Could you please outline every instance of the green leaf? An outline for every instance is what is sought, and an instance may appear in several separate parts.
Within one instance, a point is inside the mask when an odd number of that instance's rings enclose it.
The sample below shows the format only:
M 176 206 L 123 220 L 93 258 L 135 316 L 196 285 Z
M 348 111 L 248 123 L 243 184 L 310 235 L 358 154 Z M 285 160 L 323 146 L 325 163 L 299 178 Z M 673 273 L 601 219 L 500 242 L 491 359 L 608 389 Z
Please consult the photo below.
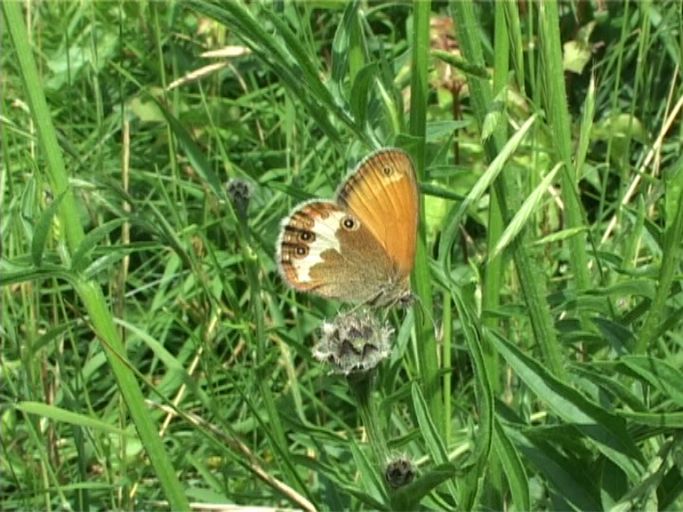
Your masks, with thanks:
M 683 412 L 650 413 L 626 411 L 617 411 L 617 414 L 622 417 L 629 420 L 633 423 L 647 426 L 664 428 L 669 429 L 679 429 L 683 428 Z M 654 434 L 659 434 L 659 432 L 655 432 Z
M 500 460 L 505 473 L 515 509 L 522 511 L 527 510 L 531 510 L 529 491 L 529 481 L 521 459 L 520 455 L 513 444 L 508 437 L 505 430 L 500 423 L 498 419 L 495 420 L 494 439 L 493 445 Z
M 676 162 L 672 164 L 669 170 L 665 175 L 665 206 L 666 218 L 668 223 L 672 222 L 676 217 L 679 206 L 680 200 L 683 196 L 683 155 L 681 155 Z
M 33 267 L 27 268 L 19 267 L 9 264 L 0 260 L 0 286 L 30 282 L 38 279 L 53 278 L 58 278 L 68 280 L 74 276 L 62 267 L 45 263 L 38 269 Z
M 397 489 L 392 497 L 392 508 L 395 510 L 416 510 L 420 508 L 418 505 L 423 498 L 441 484 L 457 476 L 460 471 L 454 464 L 446 463 L 433 467 L 410 484 Z
M 217 198 L 226 199 L 226 195 L 221 183 L 209 164 L 200 148 L 199 148 L 181 122 L 167 109 L 162 104 L 157 101 L 159 107 L 163 113 L 170 128 L 187 157 L 192 167 L 202 179 L 205 184 L 207 184 Z
M 502 129 L 507 121 L 505 114 L 505 103 L 508 93 L 507 87 L 502 87 L 500 91 L 495 96 L 485 116 L 481 131 L 481 137 L 482 141 L 485 141 L 500 129 Z
M 466 119 L 467 120 L 460 120 L 456 121 L 452 120 L 442 120 L 428 121 L 426 127 L 426 142 L 431 143 L 439 141 L 446 137 L 450 137 L 458 130 L 468 127 L 472 124 L 471 121 Z M 450 165 L 448 168 L 450 172 L 452 172 L 452 168 Z
M 339 99 L 344 98 L 343 89 L 343 85 L 345 78 L 349 76 L 349 60 L 350 48 L 352 44 L 352 33 L 358 29 L 358 12 L 359 4 L 358 0 L 354 0 L 347 3 L 341 21 L 338 25 L 332 43 L 331 81 L 330 86 L 335 88 Z M 353 94 L 351 94 L 349 99 L 353 100 Z M 356 79 L 352 75 L 351 80 Z
M 619 368 L 618 363 L 607 362 L 602 364 L 594 362 L 573 366 L 573 371 L 585 379 L 590 385 L 595 386 L 603 393 L 613 399 L 621 402 L 633 410 L 640 412 L 644 412 L 648 409 L 640 397 L 635 394 L 626 383 L 622 383 L 623 379 L 618 379 L 614 378 L 614 370 Z M 629 372 L 629 377 L 633 376 Z
M 562 241 L 583 233 L 587 231 L 587 229 L 585 226 L 564 229 L 550 234 L 534 241 L 531 245 L 542 245 Z
M 595 125 L 593 132 L 593 136 L 594 140 L 631 139 L 636 140 L 644 144 L 650 144 L 650 138 L 646 129 L 638 118 L 627 113 L 615 113 Z
M 374 62 L 363 67 L 357 74 L 353 82 L 350 95 L 350 106 L 351 112 L 359 125 L 362 126 L 366 123 L 369 92 L 378 72 L 378 64 Z
M 679 370 L 667 362 L 653 357 L 632 355 L 634 356 L 624 356 L 620 358 L 620 362 L 625 365 L 665 396 L 675 402 L 678 406 L 683 407 L 683 373 Z
M 27 413 L 51 419 L 56 421 L 96 430 L 133 438 L 136 437 L 135 432 L 123 430 L 98 419 L 83 414 L 77 413 L 44 403 L 27 401 L 23 401 L 15 404 L 15 408 Z
M 448 255 L 458 233 L 458 227 L 462 218 L 470 206 L 477 203 L 499 174 L 503 169 L 508 159 L 513 155 L 536 120 L 536 116 L 531 116 L 517 131 L 508 141 L 500 152 L 488 167 L 482 176 L 476 182 L 465 199 L 457 209 L 453 209 L 446 222 L 442 234 L 439 246 L 438 257 L 440 262 L 445 262 Z
M 490 333 L 489 339 L 519 377 L 539 398 L 545 402 L 554 414 L 571 424 L 596 446 L 604 454 L 626 472 L 633 481 L 643 470 L 643 456 L 638 450 L 630 436 L 622 419 L 608 412 L 550 374 L 543 365 L 521 352 L 513 345 L 494 334 Z
M 489 462 L 494 436 L 494 407 L 493 390 L 488 375 L 477 318 L 472 306 L 468 306 L 463 300 L 461 294 L 452 288 L 451 292 L 457 310 L 467 347 L 475 370 L 476 384 L 475 388 L 480 422 L 476 437 L 474 450 L 471 457 L 472 467 L 460 484 L 460 499 L 459 506 L 465 509 L 472 509 L 477 508 L 478 502 Z
M 357 498 L 362 500 L 373 508 L 378 506 L 381 510 L 389 507 L 380 504 L 387 501 L 384 484 L 379 476 L 383 468 L 376 468 L 361 448 L 355 441 L 352 441 L 349 446 L 351 450 L 357 471 L 361 477 L 362 485 L 366 492 L 361 491 L 357 486 L 353 493 Z
M 90 263 L 88 256 L 91 250 L 93 250 L 100 241 L 115 229 L 122 225 L 127 220 L 122 218 L 117 218 L 95 228 L 86 234 L 73 255 L 71 265 L 71 270 L 75 272 L 80 272 Z
M 583 470 L 573 461 L 539 436 L 530 436 L 528 431 L 518 424 L 503 423 L 503 428 L 508 436 L 523 454 L 526 461 L 534 465 L 556 490 L 564 500 L 573 505 L 579 510 L 601 510 L 599 492 L 591 480 L 588 472 Z
M 447 451 L 443 442 L 430 415 L 429 410 L 419 386 L 414 383 L 411 387 L 412 397 L 412 401 L 420 431 L 425 441 L 426 446 L 432 459 L 437 465 L 449 463 Z M 456 501 L 457 491 L 452 481 L 448 481 L 447 486 L 454 501 Z
M 490 70 L 482 66 L 478 66 L 471 63 L 457 55 L 456 54 L 441 50 L 434 50 L 430 53 L 435 57 L 452 66 L 466 74 L 478 78 L 489 80 L 491 79 L 491 74 Z
M 632 348 L 635 342 L 635 337 L 629 328 L 622 324 L 603 317 L 592 317 L 591 320 L 598 328 L 611 347 L 619 354 L 625 353 Z
M 501 236 L 493 252 L 489 254 L 489 262 L 497 257 L 516 237 L 524 227 L 534 211 L 538 206 L 543 195 L 552 182 L 558 172 L 562 167 L 563 163 L 559 163 L 545 176 L 537 187 L 532 191 L 508 224 Z
M 59 207 L 67 192 L 68 191 L 64 191 L 50 203 L 48 207 L 43 211 L 36 223 L 33 234 L 33 238 L 31 242 L 31 253 L 34 265 L 38 267 L 41 265 L 45 247 L 46 241 L 51 229 L 53 220 L 58 211 Z
M 591 58 L 592 54 L 590 45 L 584 43 L 579 41 L 569 41 L 563 44 L 563 69 L 577 74 L 581 74 L 584 68 Z
M 592 131 L 595 103 L 595 78 L 591 76 L 587 94 L 583 106 L 583 114 L 581 120 L 579 139 L 576 151 L 575 161 L 576 169 L 576 184 L 580 181 L 584 174 L 584 166 L 590 142 L 590 136 Z

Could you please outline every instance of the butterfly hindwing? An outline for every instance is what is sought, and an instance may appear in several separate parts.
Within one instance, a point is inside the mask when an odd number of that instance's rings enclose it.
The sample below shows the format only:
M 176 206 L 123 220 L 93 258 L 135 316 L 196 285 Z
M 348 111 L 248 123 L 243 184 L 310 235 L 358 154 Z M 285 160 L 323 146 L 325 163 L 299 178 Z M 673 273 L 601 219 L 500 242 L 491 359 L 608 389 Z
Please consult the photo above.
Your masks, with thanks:
M 363 224 L 354 216 L 333 202 L 311 201 L 298 206 L 284 222 L 279 242 L 279 267 L 284 278 L 295 289 L 314 293 L 329 298 L 334 298 L 352 302 L 370 301 L 391 277 L 392 263 L 382 248 Z

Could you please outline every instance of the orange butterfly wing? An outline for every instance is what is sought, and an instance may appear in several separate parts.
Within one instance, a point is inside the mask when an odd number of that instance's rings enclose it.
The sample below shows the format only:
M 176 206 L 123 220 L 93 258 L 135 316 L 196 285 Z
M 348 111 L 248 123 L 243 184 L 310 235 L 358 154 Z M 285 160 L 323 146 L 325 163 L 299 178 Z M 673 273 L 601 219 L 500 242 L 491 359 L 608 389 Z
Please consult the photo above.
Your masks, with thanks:
M 413 267 L 416 243 L 419 207 L 418 190 L 414 167 L 408 154 L 401 150 L 392 148 L 377 151 L 363 160 L 342 186 L 338 194 L 338 202 L 359 218 L 380 244 L 394 264 L 400 279 L 409 275 Z

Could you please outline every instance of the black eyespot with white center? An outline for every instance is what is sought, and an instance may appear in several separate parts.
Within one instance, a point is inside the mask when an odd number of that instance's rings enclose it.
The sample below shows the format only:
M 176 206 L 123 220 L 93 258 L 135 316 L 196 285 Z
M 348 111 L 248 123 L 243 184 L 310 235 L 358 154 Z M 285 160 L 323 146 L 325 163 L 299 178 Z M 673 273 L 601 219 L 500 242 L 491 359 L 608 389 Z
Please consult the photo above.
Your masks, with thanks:
M 393 173 L 393 169 L 389 166 L 384 166 L 382 170 L 383 170 L 384 175 L 388 177 L 392 175 Z
M 357 230 L 360 226 L 359 222 L 354 216 L 347 215 L 342 219 L 340 224 L 342 228 L 348 231 L 353 231 Z
M 308 254 L 309 250 L 307 246 L 302 245 L 298 245 L 295 250 L 295 253 L 297 257 L 304 257 Z
M 303 230 L 305 231 L 300 231 L 298 237 L 301 242 L 313 242 L 315 239 L 315 234 L 310 231 Z

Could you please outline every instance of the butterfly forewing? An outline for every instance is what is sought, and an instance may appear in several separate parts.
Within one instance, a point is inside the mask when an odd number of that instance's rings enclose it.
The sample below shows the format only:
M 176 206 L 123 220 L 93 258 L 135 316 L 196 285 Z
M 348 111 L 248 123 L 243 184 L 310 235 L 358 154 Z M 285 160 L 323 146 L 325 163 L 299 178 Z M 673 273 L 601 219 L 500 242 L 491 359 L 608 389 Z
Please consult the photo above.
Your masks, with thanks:
M 339 191 L 338 202 L 360 219 L 383 248 L 396 267 L 400 278 L 404 278 L 411 272 L 414 258 L 418 220 L 418 192 L 414 168 L 411 159 L 404 151 L 396 149 L 383 149 L 371 155 L 360 163 L 356 171 L 348 178 Z

